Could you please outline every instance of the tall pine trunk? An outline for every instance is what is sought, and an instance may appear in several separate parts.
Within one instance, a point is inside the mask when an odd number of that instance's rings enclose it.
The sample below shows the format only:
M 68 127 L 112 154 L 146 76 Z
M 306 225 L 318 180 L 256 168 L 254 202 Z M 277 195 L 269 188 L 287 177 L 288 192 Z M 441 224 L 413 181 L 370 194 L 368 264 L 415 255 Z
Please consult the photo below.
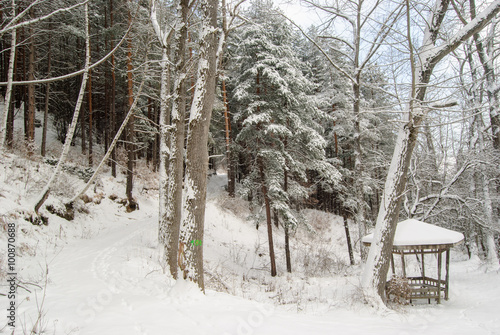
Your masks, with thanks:
M 117 124 L 116 113 L 116 107 L 115 109 L 116 101 L 116 85 L 115 62 L 114 52 L 111 56 L 111 86 L 110 109 L 111 115 L 110 132 L 113 137 L 116 133 Z M 116 178 L 117 174 L 116 167 L 116 148 L 113 148 L 111 155 L 111 172 L 112 176 Z M 114 25 L 114 21 L 113 0 L 109 0 L 110 20 L 110 27 L 112 31 Z M 114 48 L 114 43 L 113 36 L 111 36 L 110 43 L 110 49 L 113 50 Z
M 132 211 L 138 208 L 133 196 L 133 180 L 134 172 L 135 150 L 135 141 L 134 118 L 133 110 L 128 124 L 127 135 L 127 171 L 126 194 L 128 202 L 127 210 Z M 127 39 L 127 87 L 128 107 L 130 111 L 134 101 L 133 94 L 133 77 L 132 73 L 133 69 L 132 62 L 132 43 L 130 33 Z M 132 16 L 129 8 L 128 15 L 128 23 L 130 28 L 132 22 Z
M 47 83 L 46 86 L 45 97 L 44 114 L 42 134 L 41 150 L 41 154 L 44 158 L 46 154 L 47 137 L 48 119 L 49 104 L 50 90 L 50 83 Z M 49 78 L 51 71 L 51 43 L 52 37 L 50 31 L 50 24 L 49 27 L 49 38 L 48 43 L 47 66 L 47 73 Z
M 268 192 L 265 180 L 264 164 L 261 156 L 258 159 L 258 166 L 260 175 L 261 183 L 261 187 L 264 199 L 266 215 L 267 228 L 268 236 L 268 240 L 270 260 L 271 272 L 271 276 L 276 276 L 277 272 L 276 267 L 273 238 L 272 227 L 271 209 L 269 197 L 267 193 Z
M 88 88 L 88 118 L 89 116 L 88 125 L 89 129 L 88 130 L 88 163 L 91 168 L 93 165 L 93 116 L 92 95 L 92 73 L 90 69 L 89 71 Z
M 35 111 L 36 107 L 35 102 L 35 84 L 31 83 L 27 85 L 28 93 L 28 103 L 27 142 L 28 154 L 31 155 L 34 153 L 35 139 L 35 129 L 34 125 L 35 117 Z M 34 30 L 31 24 L 29 31 L 30 35 L 28 39 L 29 46 L 28 67 L 28 80 L 32 82 L 35 78 L 35 45 Z M 30 16 L 34 16 L 33 8 L 30 11 Z
M 225 131 L 226 148 L 227 170 L 227 175 L 228 181 L 227 188 L 228 194 L 231 198 L 235 196 L 235 174 L 232 157 L 231 130 L 231 125 L 229 108 L 228 103 L 226 85 L 226 81 L 224 76 L 222 76 L 222 88 L 224 109 Z

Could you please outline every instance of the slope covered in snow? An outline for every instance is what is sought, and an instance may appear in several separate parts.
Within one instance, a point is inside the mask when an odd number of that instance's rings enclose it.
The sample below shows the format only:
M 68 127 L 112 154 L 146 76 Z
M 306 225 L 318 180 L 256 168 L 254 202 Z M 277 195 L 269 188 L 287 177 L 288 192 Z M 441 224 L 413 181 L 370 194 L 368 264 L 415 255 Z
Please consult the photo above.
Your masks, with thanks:
M 253 222 L 245 219 L 251 213 L 243 200 L 226 198 L 223 191 L 225 176 L 212 176 L 209 189 L 204 247 L 207 289 L 205 296 L 188 282 L 171 280 L 163 271 L 157 239 L 157 192 L 154 188 L 154 175 L 144 170 L 136 185 L 136 193 L 141 209 L 128 214 L 118 200 L 124 196 L 124 180 L 103 176 L 93 190 L 88 192 L 91 202 L 77 204 L 74 221 L 67 221 L 43 209 L 50 222 L 47 226 L 35 226 L 23 219 L 22 210 L 29 207 L 29 200 L 43 184 L 52 167 L 40 161 L 28 160 L 12 154 L 4 154 L 0 160 L 0 205 L 1 229 L 6 231 L 6 223 L 15 222 L 17 226 L 17 265 L 20 284 L 17 297 L 17 314 L 15 334 L 187 334 L 369 334 L 418 334 L 422 333 L 461 334 L 500 334 L 500 318 L 496 310 L 500 300 L 499 273 L 482 273 L 479 260 L 467 260 L 458 250 L 453 253 L 450 300 L 438 306 L 434 303 L 411 306 L 394 306 L 393 310 L 384 314 L 376 313 L 364 304 L 359 288 L 360 265 L 349 266 L 343 225 L 338 218 L 316 211 L 308 211 L 304 213 L 310 228 L 301 227 L 292 238 L 293 274 L 285 273 L 283 229 L 275 230 L 278 267 L 278 277 L 272 278 L 269 272 L 265 225 L 257 230 Z M 59 186 L 47 203 L 57 207 L 84 183 L 72 174 L 63 173 Z M 0 294 L 7 293 L 6 272 L 6 233 L 0 235 L 1 273 Z M 11 334 L 5 317 L 0 322 L 2 333 Z M 8 300 L 3 294 L 0 298 L 0 309 L 5 313 Z

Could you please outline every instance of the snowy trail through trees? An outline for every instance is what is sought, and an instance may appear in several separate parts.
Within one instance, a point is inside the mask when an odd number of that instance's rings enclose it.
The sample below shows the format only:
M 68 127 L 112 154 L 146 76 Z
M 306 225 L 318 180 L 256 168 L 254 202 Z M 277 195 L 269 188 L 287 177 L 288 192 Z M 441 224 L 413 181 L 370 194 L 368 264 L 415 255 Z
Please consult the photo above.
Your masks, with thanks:
M 472 270 L 479 265 L 473 262 L 452 263 L 452 285 L 451 300 L 442 305 L 426 304 L 405 308 L 403 313 L 395 312 L 388 315 L 379 315 L 367 307 L 338 296 L 332 306 L 314 314 L 291 311 L 289 306 L 273 306 L 209 290 L 205 296 L 199 292 L 196 285 L 183 281 L 175 282 L 164 275 L 158 261 L 156 215 L 146 214 L 154 212 L 153 206 L 143 202 L 142 210 L 129 214 L 112 212 L 111 206 L 107 206 L 96 221 L 89 220 L 95 235 L 90 234 L 86 239 L 69 241 L 63 248 L 56 248 L 56 256 L 46 256 L 49 271 L 45 302 L 43 310 L 46 329 L 49 333 L 54 330 L 56 334 L 173 334 L 186 335 L 195 333 L 211 335 L 286 334 L 414 334 L 415 330 L 447 334 L 494 334 L 500 332 L 500 318 L 492 312 L 498 300 L 500 292 L 497 288 L 486 294 L 486 289 L 498 280 L 499 273 L 480 274 Z M 211 199 L 207 207 L 208 238 L 212 240 L 207 247 L 214 248 L 225 239 L 223 230 L 232 230 L 247 234 L 253 229 L 218 207 Z M 35 301 L 23 302 L 19 311 L 27 321 L 36 318 Z M 325 277 L 323 283 L 319 278 L 312 281 L 324 286 L 324 295 L 338 295 L 339 289 L 325 284 L 329 279 Z M 43 257 L 36 257 L 41 269 L 45 267 Z M 302 299 L 317 299 L 305 292 Z M 480 283 L 474 288 L 471 283 Z M 41 302 L 41 291 L 37 299 Z

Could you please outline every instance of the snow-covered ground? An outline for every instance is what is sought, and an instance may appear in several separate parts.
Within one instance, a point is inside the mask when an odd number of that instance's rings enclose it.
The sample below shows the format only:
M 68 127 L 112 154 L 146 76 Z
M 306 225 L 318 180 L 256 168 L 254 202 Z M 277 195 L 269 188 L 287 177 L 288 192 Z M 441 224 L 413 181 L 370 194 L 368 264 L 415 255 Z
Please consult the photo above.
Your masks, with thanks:
M 223 194 L 224 176 L 211 177 L 206 216 L 206 234 L 203 243 L 205 259 L 207 289 L 204 295 L 192 284 L 181 280 L 175 282 L 164 274 L 157 239 L 157 191 L 153 188 L 155 175 L 141 168 L 134 188 L 141 210 L 130 213 L 111 196 L 124 197 L 125 181 L 104 175 L 88 195 L 95 201 L 76 206 L 75 220 L 69 222 L 43 209 L 49 220 L 48 226 L 35 226 L 24 220 L 20 210 L 26 209 L 49 176 L 52 167 L 37 159 L 29 160 L 13 154 L 4 154 L 0 159 L 0 252 L 1 258 L 0 293 L 5 295 L 8 290 L 6 274 L 7 252 L 6 222 L 15 222 L 17 226 L 17 273 L 22 285 L 18 288 L 16 334 L 178 334 L 182 335 L 201 334 L 233 335 L 260 334 L 500 334 L 500 297 L 499 272 L 485 272 L 478 259 L 468 260 L 458 248 L 452 254 L 450 300 L 439 305 L 422 303 L 412 306 L 393 306 L 389 312 L 376 312 L 364 304 L 359 287 L 360 265 L 349 266 L 344 230 L 340 219 L 317 211 L 306 211 L 305 216 L 316 234 L 302 228 L 292 237 L 293 274 L 287 274 L 285 268 L 282 230 L 275 231 L 279 277 L 271 278 L 269 273 L 266 232 L 264 224 L 257 231 L 253 222 L 246 220 L 249 210 L 245 201 L 227 199 Z M 55 192 L 46 203 L 57 207 L 62 205 L 61 200 L 72 196 L 84 184 L 77 177 L 64 173 Z M 0 308 L 4 316 L 9 302 L 6 296 L 0 295 Z M 0 320 L 0 332 L 11 334 L 6 318 Z M 352 226 L 354 240 L 360 242 Z

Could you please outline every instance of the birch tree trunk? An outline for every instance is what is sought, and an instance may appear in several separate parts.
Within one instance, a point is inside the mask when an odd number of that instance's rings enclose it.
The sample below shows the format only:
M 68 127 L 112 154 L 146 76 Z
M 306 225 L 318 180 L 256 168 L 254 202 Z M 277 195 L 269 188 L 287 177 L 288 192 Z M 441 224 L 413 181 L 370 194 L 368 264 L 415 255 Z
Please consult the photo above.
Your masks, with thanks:
M 497 253 L 497 249 L 494 237 L 494 230 L 491 228 L 494 224 L 494 214 L 489 179 L 484 162 L 479 167 L 479 177 L 481 184 L 481 188 L 483 195 L 483 200 L 482 202 L 485 214 L 486 222 L 489 227 L 481 227 L 482 234 L 486 244 L 486 256 L 487 264 L 491 269 L 498 270 L 500 266 Z M 484 137 L 482 131 L 483 123 L 481 115 L 477 115 L 474 124 L 478 137 L 478 144 L 477 142 L 479 152 L 484 152 L 485 148 Z
M 182 216 L 182 181 L 184 169 L 184 154 L 186 99 L 186 92 L 185 85 L 187 76 L 186 61 L 187 30 L 188 24 L 189 0 L 180 0 L 178 7 L 178 20 L 176 26 L 174 45 L 175 45 L 175 80 L 173 90 L 173 94 L 171 114 L 171 127 L 168 136 L 168 140 L 170 147 L 168 154 L 168 169 L 166 174 L 161 177 L 167 179 L 166 185 L 165 214 L 160 224 L 165 236 L 163 239 L 165 260 L 169 266 L 171 275 L 176 279 L 178 270 L 178 264 L 181 262 L 179 258 L 179 234 Z
M 170 68 L 169 63 L 170 45 L 169 41 L 173 32 L 172 28 L 167 34 L 167 25 L 163 31 L 158 21 L 157 14 L 157 5 L 156 0 L 153 0 L 151 8 L 151 22 L 158 39 L 162 48 L 162 59 L 160 63 L 161 69 L 160 96 L 159 135 L 159 161 L 159 173 L 160 177 L 159 184 L 159 216 L 158 239 L 161 244 L 167 247 L 168 238 L 167 233 L 170 226 L 168 222 L 167 209 L 169 205 L 168 188 L 168 178 L 167 173 L 169 169 L 170 144 L 169 139 L 171 129 L 170 126 L 170 114 L 168 108 L 168 102 L 170 90 Z M 156 148 L 153 151 L 153 160 L 155 165 L 155 160 L 154 155 Z M 155 111 L 155 119 L 157 114 Z
M 88 76 L 90 64 L 90 41 L 88 28 L 89 24 L 88 11 L 88 5 L 86 2 L 84 6 L 85 26 L 86 53 L 84 71 L 78 98 L 75 107 L 73 118 L 70 126 L 67 132 L 62 151 L 57 165 L 51 177 L 42 191 L 37 198 L 37 200 L 34 205 L 35 214 L 39 212 L 38 211 L 48 197 L 52 186 L 54 182 L 57 178 L 62 168 L 62 166 L 68 154 L 71 144 L 78 120 L 82 104 L 84 98 L 86 85 L 88 80 Z
M 384 192 L 379 211 L 372 244 L 370 248 L 362 278 L 362 285 L 366 300 L 372 305 L 381 307 L 385 298 L 385 285 L 393 243 L 394 234 L 399 217 L 399 211 L 402 195 L 406 186 L 406 177 L 410 163 L 412 153 L 416 143 L 419 127 L 427 111 L 422 106 L 433 69 L 440 60 L 455 49 L 475 33 L 479 32 L 500 10 L 500 0 L 495 1 L 473 20 L 459 31 L 448 41 L 440 46 L 436 47 L 436 41 L 450 1 L 446 0 L 437 0 L 430 17 L 429 24 L 424 32 L 423 45 L 416 57 L 420 62 L 415 70 L 412 58 L 413 80 L 409 109 L 402 127 L 399 131 L 396 145 L 385 185 Z M 408 23 L 408 39 L 412 57 L 413 47 Z M 410 19 L 409 0 L 406 0 L 407 8 L 407 19 Z
M 200 42 L 198 66 L 193 101 L 190 112 L 187 138 L 186 155 L 185 192 L 183 199 L 183 206 L 185 214 L 182 223 L 180 237 L 180 244 L 183 248 L 183 263 L 180 264 L 183 271 L 183 276 L 198 284 L 199 288 L 204 291 L 203 260 L 203 245 L 199 245 L 193 241 L 203 241 L 208 163 L 208 134 L 215 94 L 218 38 L 217 40 L 217 14 L 218 0 L 201 0 L 199 6 L 203 14 Z
M 478 33 L 473 35 L 473 36 L 476 47 L 476 51 L 481 64 L 483 68 L 486 79 L 486 89 L 489 105 L 490 119 L 493 144 L 494 148 L 498 150 L 500 149 L 500 104 L 499 93 L 496 81 L 495 71 L 493 63 L 495 58 L 493 54 L 493 48 L 488 46 L 485 48 L 483 41 Z M 493 22 L 490 30 L 485 40 L 493 43 L 495 36 L 497 22 Z M 475 0 L 469 0 L 471 15 L 470 14 L 471 19 L 475 19 L 476 15 L 476 9 Z
M 140 85 L 135 98 L 126 116 L 116 134 L 113 140 L 109 146 L 105 155 L 99 164 L 92 176 L 87 183 L 83 189 L 76 195 L 72 199 L 69 203 L 70 204 L 77 200 L 77 199 L 83 195 L 94 182 L 102 168 L 109 158 L 111 154 L 114 150 L 115 146 L 133 114 L 139 99 L 141 95 L 142 90 L 145 80 L 145 75 Z M 148 66 L 146 64 L 145 73 L 147 73 Z
M 4 149 L 6 143 L 7 133 L 7 122 L 11 103 L 12 91 L 12 84 L 14 76 L 14 66 L 16 55 L 16 49 L 17 29 L 14 28 L 11 33 L 11 44 L 10 51 L 8 72 L 7 79 L 7 87 L 5 96 L 4 101 L 4 106 L 3 111 L 1 116 L 0 133 L 0 150 Z M 12 4 L 13 16 L 15 16 L 16 9 L 16 5 L 15 0 L 12 0 Z
M 168 183 L 167 172 L 169 169 L 169 132 L 170 116 L 167 103 L 168 95 L 170 91 L 169 82 L 170 81 L 169 76 L 168 57 L 167 46 L 162 46 L 162 58 L 161 65 L 162 71 L 161 75 L 160 110 L 159 124 L 160 140 L 160 160 L 159 173 L 160 177 L 159 184 L 159 223 L 158 238 L 160 243 L 163 244 L 166 242 L 166 231 L 168 226 L 167 221 L 167 214 L 166 210 L 168 205 L 167 198 Z

